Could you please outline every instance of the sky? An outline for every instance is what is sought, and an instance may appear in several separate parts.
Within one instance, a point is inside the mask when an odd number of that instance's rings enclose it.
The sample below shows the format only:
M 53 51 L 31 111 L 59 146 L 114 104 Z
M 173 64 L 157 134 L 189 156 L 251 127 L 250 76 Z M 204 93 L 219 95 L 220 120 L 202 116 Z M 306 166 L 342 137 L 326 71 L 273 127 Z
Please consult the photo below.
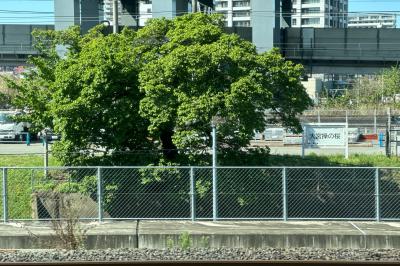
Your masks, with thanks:
M 52 13 L 54 8 L 53 0 L 0 0 L 0 24 L 54 24 L 54 18 Z M 349 12 L 374 11 L 388 11 L 397 12 L 400 16 L 400 0 L 349 0 Z M 264 0 L 269 1 L 271 0 Z
M 53 13 L 54 7 L 53 0 L 0 0 L 0 24 L 54 24 L 54 17 Z
M 349 12 L 370 11 L 396 11 L 400 12 L 400 0 L 349 0 Z

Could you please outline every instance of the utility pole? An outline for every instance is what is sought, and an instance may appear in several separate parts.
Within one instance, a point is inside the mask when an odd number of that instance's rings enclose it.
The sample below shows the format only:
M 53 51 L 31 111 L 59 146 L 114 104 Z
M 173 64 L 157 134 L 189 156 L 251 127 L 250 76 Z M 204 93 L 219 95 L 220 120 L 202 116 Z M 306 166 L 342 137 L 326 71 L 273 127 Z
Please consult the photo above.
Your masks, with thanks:
M 198 11 L 197 9 L 198 5 L 198 0 L 192 0 L 192 13 L 194 13 Z
M 113 0 L 113 33 L 116 34 L 118 33 L 118 27 L 119 29 L 118 20 L 118 0 Z

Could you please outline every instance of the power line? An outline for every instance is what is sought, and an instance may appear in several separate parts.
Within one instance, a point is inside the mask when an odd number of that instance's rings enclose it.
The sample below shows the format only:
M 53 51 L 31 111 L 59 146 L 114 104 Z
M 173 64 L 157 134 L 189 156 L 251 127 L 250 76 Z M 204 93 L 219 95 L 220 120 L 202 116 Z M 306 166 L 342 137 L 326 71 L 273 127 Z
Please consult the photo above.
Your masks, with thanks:
M 400 10 L 390 10 L 356 11 L 342 11 L 328 12 L 324 11 L 314 12 L 292 12 L 294 11 L 287 12 L 283 12 L 271 10 L 227 10 L 215 11 L 214 9 L 213 13 L 218 13 L 222 14 L 229 13 L 245 12 L 254 13 L 265 13 L 273 15 L 315 15 L 322 14 L 345 15 L 350 14 L 348 15 L 355 14 L 375 14 L 380 13 L 384 14 L 393 13 L 400 14 Z M 23 14 L 54 14 L 54 12 L 43 11 L 23 10 L 14 10 L 0 9 L 0 13 Z M 162 11 L 144 12 L 136 13 L 132 13 L 124 11 L 118 13 L 124 15 L 148 15 L 155 14 L 172 13 L 171 10 L 160 10 Z M 172 12 L 176 14 L 187 14 L 187 11 L 181 11 L 179 12 Z

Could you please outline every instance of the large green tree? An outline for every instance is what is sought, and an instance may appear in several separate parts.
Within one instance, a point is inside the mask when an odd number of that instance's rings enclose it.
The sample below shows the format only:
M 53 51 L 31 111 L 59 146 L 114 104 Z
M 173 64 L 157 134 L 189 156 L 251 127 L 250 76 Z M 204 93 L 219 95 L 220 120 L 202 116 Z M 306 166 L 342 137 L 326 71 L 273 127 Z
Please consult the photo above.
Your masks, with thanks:
M 80 41 L 80 51 L 59 62 L 55 70 L 56 78 L 54 84 L 55 91 L 52 97 L 51 109 L 55 122 L 54 127 L 57 132 L 62 132 L 63 140 L 55 145 L 56 150 L 62 152 L 76 152 L 82 150 L 86 151 L 103 149 L 105 155 L 111 151 L 115 154 L 149 148 L 149 142 L 147 138 L 147 121 L 139 115 L 139 102 L 142 96 L 138 88 L 138 75 L 141 69 L 134 43 L 135 33 L 127 29 L 120 34 L 104 36 L 100 31 L 94 31 Z M 72 158 L 69 153 L 67 158 Z
M 383 70 L 378 74 L 374 76 L 369 76 L 359 77 L 353 81 L 351 85 L 338 95 L 330 95 L 328 91 L 323 92 L 326 98 L 326 102 L 320 107 L 335 108 L 366 109 L 374 108 L 377 109 L 382 108 L 384 105 L 398 107 L 398 96 L 400 93 L 400 67 L 392 67 Z
M 76 27 L 60 32 L 47 31 L 35 33 L 40 56 L 30 59 L 34 67 L 19 84 L 12 84 L 20 92 L 15 102 L 20 107 L 26 107 L 30 110 L 24 118 L 34 123 L 38 129 L 51 128 L 62 136 L 61 140 L 53 145 L 53 153 L 66 164 L 81 164 L 92 158 L 108 158 L 110 153 L 117 155 L 139 149 L 148 149 L 150 143 L 147 137 L 147 121 L 139 115 L 139 102 L 142 96 L 138 88 L 138 74 L 141 69 L 134 43 L 135 32 L 128 30 L 116 35 L 106 35 L 102 33 L 103 28 L 99 26 L 83 36 L 80 35 L 80 29 Z M 57 52 L 62 44 L 67 52 L 62 58 Z M 115 159 L 111 163 L 118 163 L 119 159 Z
M 194 155 L 206 154 L 210 143 L 211 120 L 218 120 L 218 140 L 220 149 L 237 153 L 247 146 L 255 131 L 262 131 L 271 120 L 282 123 L 285 127 L 300 129 L 296 116 L 308 107 L 311 102 L 300 82 L 303 68 L 283 59 L 277 50 L 258 54 L 254 45 L 233 34 L 224 34 L 222 17 L 218 15 L 191 14 L 172 19 L 152 19 L 146 27 L 136 32 L 126 29 L 121 34 L 104 35 L 101 27 L 97 27 L 84 36 L 80 36 L 79 27 L 60 32 L 49 31 L 34 33 L 40 56 L 30 59 L 34 67 L 20 84 L 13 84 L 19 93 L 16 102 L 21 107 L 27 107 L 30 111 L 25 118 L 34 123 L 39 128 L 49 127 L 62 135 L 62 139 L 54 145 L 53 151 L 66 164 L 80 164 L 102 151 L 103 157 L 109 159 L 109 155 L 113 153 L 112 164 L 153 163 L 159 159 L 151 161 L 124 161 L 115 154 L 127 154 L 140 150 L 145 153 L 158 148 L 164 152 L 164 158 L 172 162 L 199 163 L 186 159 Z M 69 51 L 62 57 L 56 52 L 61 44 Z M 267 120 L 266 111 L 274 115 Z
M 151 50 L 145 44 L 143 48 L 147 53 L 147 57 L 152 59 L 146 64 L 140 74 L 140 86 L 145 95 L 140 104 L 140 113 L 150 121 L 149 131 L 153 138 L 160 139 L 165 150 L 189 149 L 198 153 L 198 149 L 205 151 L 210 147 L 210 125 L 216 117 L 218 121 L 218 141 L 220 150 L 238 151 L 248 145 L 255 131 L 263 131 L 269 122 L 264 114 L 268 111 L 274 114 L 274 122 L 280 122 L 287 127 L 299 130 L 299 122 L 296 116 L 310 106 L 311 102 L 300 82 L 303 67 L 284 60 L 276 49 L 259 55 L 254 45 L 233 34 L 226 34 L 223 30 L 223 22 L 221 16 L 208 16 L 198 14 L 179 17 L 173 20 L 153 20 L 138 34 L 138 38 L 155 41 L 151 43 Z M 177 155 L 168 153 L 170 159 Z
M 397 95 L 400 94 L 400 68 L 397 66 L 389 69 L 385 69 L 382 73 L 382 84 L 385 96 L 391 98 L 393 103 L 397 105 Z
M 50 104 L 53 94 L 56 89 L 53 85 L 56 78 L 55 73 L 55 68 L 60 61 L 60 57 L 57 52 L 57 48 L 61 45 L 67 45 L 69 48 L 69 54 L 75 53 L 79 51 L 79 41 L 81 38 L 79 28 L 73 27 L 65 31 L 50 31 L 34 30 L 32 34 L 34 39 L 34 46 L 38 53 L 38 56 L 30 57 L 28 63 L 34 67 L 23 73 L 23 79 L 6 78 L 8 87 L 16 91 L 16 94 L 13 100 L 13 104 L 17 107 L 24 109 L 28 109 L 29 113 L 19 118 L 22 120 L 32 122 L 35 132 L 47 127 L 53 128 L 53 115 L 50 109 Z

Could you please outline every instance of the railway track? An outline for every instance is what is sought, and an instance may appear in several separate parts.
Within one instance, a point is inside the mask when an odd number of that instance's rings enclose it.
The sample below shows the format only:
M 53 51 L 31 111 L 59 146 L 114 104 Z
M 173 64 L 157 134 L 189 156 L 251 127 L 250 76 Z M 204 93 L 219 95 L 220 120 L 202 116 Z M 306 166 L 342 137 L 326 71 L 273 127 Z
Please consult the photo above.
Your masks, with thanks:
M 4 263 L 0 263 L 1 266 L 13 266 L 17 265 L 32 266 L 83 266 L 88 265 L 111 266 L 132 266 L 136 265 L 147 266 L 158 266 L 181 265 L 179 266 L 187 265 L 210 266 L 235 266 L 239 265 L 260 266 L 302 266 L 300 265 L 309 266 L 315 266 L 319 265 L 328 266 L 342 266 L 355 265 L 359 266 L 382 265 L 400 265 L 400 262 L 387 262 L 371 261 L 365 262 L 343 261 L 136 261 L 132 262 L 26 262 Z

